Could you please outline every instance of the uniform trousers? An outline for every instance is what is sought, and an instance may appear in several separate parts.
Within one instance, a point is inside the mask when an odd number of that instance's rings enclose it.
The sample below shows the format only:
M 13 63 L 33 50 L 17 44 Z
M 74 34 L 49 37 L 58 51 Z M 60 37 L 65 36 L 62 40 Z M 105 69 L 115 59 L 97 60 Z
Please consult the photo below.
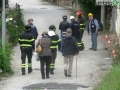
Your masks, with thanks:
M 25 72 L 26 62 L 26 55 L 28 59 L 28 72 L 29 74 L 32 70 L 32 59 L 31 61 L 32 57 L 32 48 L 30 47 L 21 47 L 21 57 L 22 63 L 21 67 L 22 69 L 22 74 L 26 73 Z

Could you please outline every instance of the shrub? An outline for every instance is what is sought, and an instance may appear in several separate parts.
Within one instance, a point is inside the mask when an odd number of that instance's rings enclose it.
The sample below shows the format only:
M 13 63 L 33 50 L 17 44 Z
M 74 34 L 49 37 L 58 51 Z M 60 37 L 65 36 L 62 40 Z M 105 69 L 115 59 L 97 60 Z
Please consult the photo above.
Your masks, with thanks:
M 10 56 L 13 54 L 12 47 L 16 45 L 18 42 L 19 35 L 24 31 L 24 27 L 23 16 L 21 10 L 22 9 L 17 8 L 17 9 L 15 8 L 13 9 L 8 12 L 7 11 L 6 18 L 6 26 L 7 30 L 6 35 L 7 36 L 6 39 L 6 43 L 5 48 L 2 48 L 2 41 L 0 37 L 0 69 L 2 69 L 3 73 L 8 73 L 8 74 L 12 73 L 11 64 L 12 57 Z M 1 38 L 2 28 L 2 21 L 0 17 L 0 36 Z
M 11 46 L 7 41 L 6 44 L 5 48 L 0 47 L 0 68 L 2 69 L 3 73 L 7 73 L 5 72 L 10 73 L 12 73 L 11 65 L 11 61 L 12 59 L 11 54 L 13 54 L 13 52 L 11 48 Z M 2 42 L 0 40 L 0 46 L 2 46 Z
M 7 31 L 9 43 L 13 45 L 11 46 L 15 46 L 18 42 L 18 39 L 21 32 L 23 32 L 24 28 L 23 16 L 21 12 L 21 9 L 18 9 L 14 8 L 14 9 L 9 11 L 7 15 Z

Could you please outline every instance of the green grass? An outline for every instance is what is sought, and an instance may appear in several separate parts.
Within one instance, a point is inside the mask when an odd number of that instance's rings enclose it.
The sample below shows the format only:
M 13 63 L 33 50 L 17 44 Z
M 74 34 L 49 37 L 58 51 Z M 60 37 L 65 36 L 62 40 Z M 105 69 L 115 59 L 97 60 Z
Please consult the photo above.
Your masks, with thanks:
M 109 73 L 105 76 L 103 80 L 96 88 L 96 89 L 93 90 L 120 90 L 120 64 L 117 65 L 114 65 L 110 71 L 110 73 Z

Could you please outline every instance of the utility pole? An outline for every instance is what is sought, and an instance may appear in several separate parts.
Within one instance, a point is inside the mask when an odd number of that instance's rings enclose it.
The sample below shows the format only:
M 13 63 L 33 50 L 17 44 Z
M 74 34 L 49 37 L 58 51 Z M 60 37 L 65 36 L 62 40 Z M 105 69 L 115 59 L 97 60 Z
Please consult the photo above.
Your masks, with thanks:
M 6 15 L 5 10 L 5 0 L 2 0 L 2 47 L 5 48 L 5 40 L 6 28 L 6 16 L 5 13 Z
M 6 15 L 5 10 L 5 0 L 2 0 L 2 49 L 6 48 L 5 47 L 5 40 L 6 28 L 6 18 L 5 13 Z M 4 73 L 4 59 L 2 61 L 2 65 L 3 65 L 0 70 L 0 74 L 1 72 Z M 3 56 L 4 57 L 4 53 Z
M 101 5 L 101 23 L 103 24 L 103 28 L 105 25 L 105 5 Z

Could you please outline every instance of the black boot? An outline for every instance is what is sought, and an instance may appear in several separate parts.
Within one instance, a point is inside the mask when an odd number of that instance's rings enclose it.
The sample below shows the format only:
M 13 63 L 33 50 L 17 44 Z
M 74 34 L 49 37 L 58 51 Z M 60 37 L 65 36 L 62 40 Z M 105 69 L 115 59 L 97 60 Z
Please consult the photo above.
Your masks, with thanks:
M 47 76 L 46 76 L 47 79 L 51 77 Z
M 50 69 L 50 74 L 54 74 L 53 69 Z
M 67 70 L 64 70 L 64 74 L 67 78 Z
M 33 71 L 31 67 L 28 67 L 28 73 L 31 73 Z
M 25 75 L 25 68 L 22 68 L 22 75 Z

